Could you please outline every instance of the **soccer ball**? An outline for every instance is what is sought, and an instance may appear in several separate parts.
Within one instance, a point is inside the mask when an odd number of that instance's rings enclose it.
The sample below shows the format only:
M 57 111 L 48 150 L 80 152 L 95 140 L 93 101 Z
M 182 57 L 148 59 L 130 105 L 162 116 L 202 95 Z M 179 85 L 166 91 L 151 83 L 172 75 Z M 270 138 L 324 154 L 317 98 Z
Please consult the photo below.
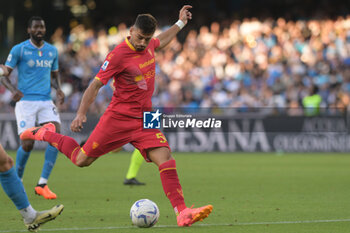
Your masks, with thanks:
M 152 201 L 148 199 L 142 199 L 137 201 L 136 201 L 132 206 L 130 210 L 130 217 L 132 221 L 133 225 L 135 225 L 139 227 L 146 228 L 151 227 L 156 224 L 159 218 L 159 210 L 156 204 Z

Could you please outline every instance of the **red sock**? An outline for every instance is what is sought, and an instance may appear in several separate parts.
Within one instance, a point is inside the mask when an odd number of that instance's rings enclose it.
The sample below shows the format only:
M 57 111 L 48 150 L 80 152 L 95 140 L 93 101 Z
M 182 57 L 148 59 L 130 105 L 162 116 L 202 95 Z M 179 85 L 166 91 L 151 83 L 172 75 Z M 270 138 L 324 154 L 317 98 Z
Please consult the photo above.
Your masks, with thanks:
M 170 201 L 174 209 L 176 214 L 179 214 L 182 210 L 186 208 L 186 206 L 184 200 L 182 189 L 180 184 L 179 181 L 176 169 L 176 165 L 175 160 L 169 160 L 169 161 L 162 163 L 159 167 L 160 176 L 162 183 L 164 191 L 166 195 Z
M 76 164 L 76 158 L 79 152 L 80 148 L 79 144 L 72 138 L 67 136 L 62 135 L 54 132 L 46 131 L 43 137 L 44 140 L 48 142 L 53 146 L 55 147 L 61 152 L 75 164 Z

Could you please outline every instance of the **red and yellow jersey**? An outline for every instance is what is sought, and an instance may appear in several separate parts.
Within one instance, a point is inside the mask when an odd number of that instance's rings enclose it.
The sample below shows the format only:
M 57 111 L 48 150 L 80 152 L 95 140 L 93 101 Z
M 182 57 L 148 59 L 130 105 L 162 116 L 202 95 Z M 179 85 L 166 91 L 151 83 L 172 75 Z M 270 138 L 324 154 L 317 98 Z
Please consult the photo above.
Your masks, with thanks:
M 151 98 L 154 91 L 155 67 L 155 54 L 154 50 L 160 45 L 159 39 L 153 37 L 144 51 L 136 51 L 127 38 L 123 42 L 115 47 L 107 56 L 99 72 L 95 78 L 101 81 L 105 86 L 112 77 L 114 80 L 114 86 L 115 88 L 111 102 L 106 111 L 116 112 L 127 116 L 141 118 L 142 116 L 142 112 L 151 110 L 152 106 Z

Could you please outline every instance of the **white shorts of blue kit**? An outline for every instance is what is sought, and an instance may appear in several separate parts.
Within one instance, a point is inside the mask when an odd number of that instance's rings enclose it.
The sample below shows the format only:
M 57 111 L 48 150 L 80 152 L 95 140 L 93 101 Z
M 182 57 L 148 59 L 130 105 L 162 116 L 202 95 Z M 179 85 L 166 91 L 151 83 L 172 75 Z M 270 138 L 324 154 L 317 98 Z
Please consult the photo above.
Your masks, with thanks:
M 52 100 L 38 101 L 27 101 L 23 100 L 25 101 L 20 101 L 16 103 L 15 110 L 16 119 L 17 123 L 18 134 L 21 134 L 25 130 L 32 127 L 48 122 L 56 122 L 61 123 L 58 111 Z

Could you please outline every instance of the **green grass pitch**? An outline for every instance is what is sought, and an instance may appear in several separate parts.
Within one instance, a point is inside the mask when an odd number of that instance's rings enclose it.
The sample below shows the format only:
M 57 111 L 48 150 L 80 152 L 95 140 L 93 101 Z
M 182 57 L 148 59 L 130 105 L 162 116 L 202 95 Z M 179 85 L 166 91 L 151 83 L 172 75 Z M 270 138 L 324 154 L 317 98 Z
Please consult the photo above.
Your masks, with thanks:
M 77 168 L 61 153 L 49 181 L 50 188 L 59 196 L 57 200 L 47 200 L 35 195 L 33 189 L 40 175 L 45 152 L 37 151 L 31 154 L 24 176 L 24 184 L 33 207 L 39 210 L 51 208 L 55 204 L 61 203 L 65 205 L 65 210 L 56 220 L 43 226 L 41 232 L 91 232 L 95 233 L 110 232 L 212 232 L 259 233 L 263 232 L 274 233 L 338 233 L 350 232 L 350 156 L 346 154 L 286 154 L 280 155 L 272 154 L 204 153 L 193 154 L 187 153 L 174 153 L 177 163 L 179 177 L 182 184 L 187 206 L 212 204 L 214 209 L 211 215 L 201 223 L 197 223 L 189 228 L 177 228 L 175 215 L 168 200 L 164 195 L 160 181 L 158 170 L 154 164 L 143 164 L 138 176 L 140 180 L 146 182 L 147 186 L 129 187 L 122 184 L 128 166 L 131 153 L 111 153 L 100 158 L 92 166 L 85 168 Z M 160 210 L 160 218 L 155 227 L 148 229 L 139 229 L 132 226 L 129 217 L 129 210 L 135 200 L 147 198 L 156 202 Z M 1 189 L 0 194 L 0 232 L 26 232 L 18 212 Z M 15 152 L 10 152 L 11 156 L 15 157 Z

